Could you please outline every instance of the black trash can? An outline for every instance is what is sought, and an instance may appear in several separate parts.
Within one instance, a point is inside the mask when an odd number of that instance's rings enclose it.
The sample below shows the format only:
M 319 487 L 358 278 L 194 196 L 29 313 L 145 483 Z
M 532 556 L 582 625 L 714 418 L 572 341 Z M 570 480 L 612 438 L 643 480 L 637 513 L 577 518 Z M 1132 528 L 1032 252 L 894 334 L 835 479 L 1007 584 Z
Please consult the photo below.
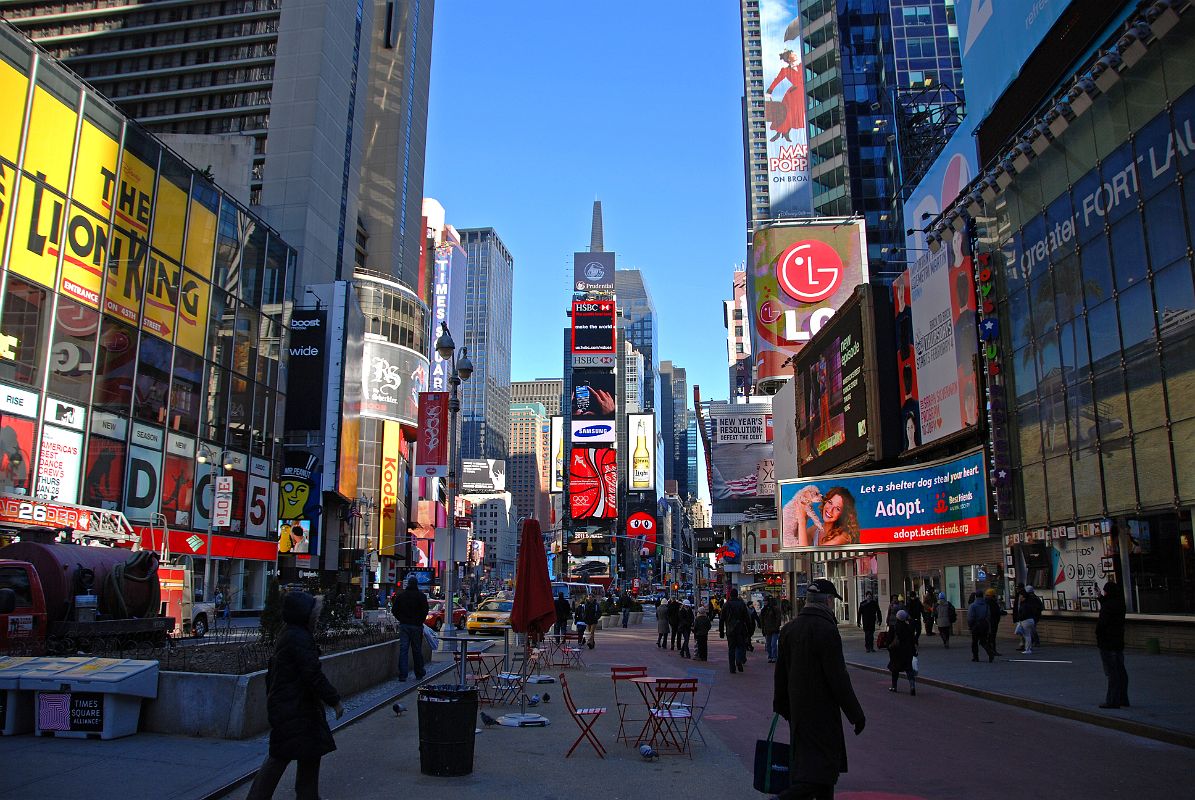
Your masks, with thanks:
M 421 773 L 435 776 L 457 776 L 470 774 L 473 770 L 473 762 L 477 713 L 479 704 L 476 687 L 445 684 L 419 687 L 418 703 Z

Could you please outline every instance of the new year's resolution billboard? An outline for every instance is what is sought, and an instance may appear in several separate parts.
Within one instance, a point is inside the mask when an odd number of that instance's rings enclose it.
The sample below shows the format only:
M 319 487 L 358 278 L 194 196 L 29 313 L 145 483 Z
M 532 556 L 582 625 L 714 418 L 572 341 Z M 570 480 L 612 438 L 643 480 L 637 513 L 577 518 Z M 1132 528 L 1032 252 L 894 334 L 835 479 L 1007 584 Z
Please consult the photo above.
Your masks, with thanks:
M 854 548 L 934 544 L 986 536 L 990 533 L 984 455 L 979 449 L 960 457 L 908 468 L 815 477 L 779 482 L 778 503 L 782 528 L 782 552 L 819 548 Z

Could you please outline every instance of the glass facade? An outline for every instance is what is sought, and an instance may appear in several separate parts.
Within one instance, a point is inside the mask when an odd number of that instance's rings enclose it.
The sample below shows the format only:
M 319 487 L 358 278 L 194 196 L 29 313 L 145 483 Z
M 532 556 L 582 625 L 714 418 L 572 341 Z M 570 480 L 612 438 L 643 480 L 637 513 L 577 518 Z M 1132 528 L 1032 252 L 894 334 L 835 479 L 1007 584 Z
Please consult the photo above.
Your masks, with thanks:
M 0 491 L 123 511 L 132 522 L 188 531 L 209 531 L 213 488 L 213 463 L 219 461 L 233 478 L 233 508 L 224 545 L 212 545 L 213 556 L 226 557 L 240 586 L 244 559 L 274 560 L 272 496 L 279 468 L 284 366 L 296 253 L 259 220 L 45 56 L 35 61 L 29 43 L 0 31 L 0 90 L 10 110 L 0 127 L 0 231 L 12 233 L 3 250 L 3 302 L 0 308 L 0 383 L 4 390 Z M 260 587 L 246 595 L 261 599 Z M 30 98 L 30 115 L 20 113 Z
M 472 377 L 461 384 L 461 457 L 506 459 L 508 454 L 513 286 L 514 261 L 508 250 L 492 228 L 458 230 L 467 255 L 465 330 L 452 332 L 457 346 L 466 346 L 475 369 Z
M 658 376 L 659 364 L 657 356 L 659 350 L 655 307 L 640 271 L 618 269 L 616 273 L 616 297 L 619 311 L 625 321 L 625 337 L 643 357 L 643 410 L 650 411 L 659 407 L 660 389 Z
M 1195 48 L 1191 25 L 1186 22 L 1174 34 L 1152 45 L 1147 55 L 1033 162 L 986 212 L 992 221 L 980 243 L 998 256 L 1001 291 L 998 306 L 1004 341 L 1014 456 L 1018 459 L 1019 521 L 1006 527 L 1019 570 L 1052 586 L 1060 573 L 1079 582 L 1046 601 L 1068 611 L 1096 610 L 1082 576 L 1115 572 L 1128 590 L 1130 610 L 1142 613 L 1195 613 L 1195 551 L 1192 547 L 1191 510 L 1195 497 L 1195 283 L 1192 272 L 1195 196 L 1190 175 L 1195 171 L 1195 75 L 1189 67 Z

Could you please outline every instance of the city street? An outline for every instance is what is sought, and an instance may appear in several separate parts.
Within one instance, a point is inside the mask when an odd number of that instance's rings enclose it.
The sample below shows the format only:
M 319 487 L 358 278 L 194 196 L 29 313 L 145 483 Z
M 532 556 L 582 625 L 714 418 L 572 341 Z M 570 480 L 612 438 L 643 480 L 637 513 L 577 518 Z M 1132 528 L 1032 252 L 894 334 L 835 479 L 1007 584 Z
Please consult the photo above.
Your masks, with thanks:
M 563 756 L 579 732 L 560 701 L 557 686 L 541 686 L 553 699 L 538 709 L 553 721 L 544 729 L 483 728 L 477 737 L 474 774 L 461 778 L 435 778 L 419 774 L 417 717 L 414 695 L 404 702 L 410 710 L 400 719 L 385 707 L 337 733 L 338 750 L 323 760 L 321 784 L 324 797 L 390 798 L 398 785 L 414 791 L 439 788 L 456 797 L 505 797 L 528 793 L 533 797 L 607 800 L 679 796 L 699 790 L 705 796 L 752 797 L 751 773 L 755 739 L 766 737 L 771 718 L 772 668 L 758 642 L 743 674 L 728 673 L 725 643 L 712 631 L 709 664 L 686 660 L 655 647 L 654 620 L 649 612 L 639 627 L 599 631 L 595 650 L 586 652 L 586 670 L 566 672 L 578 704 L 611 707 L 596 727 L 610 751 L 603 762 L 584 743 L 567 762 Z M 856 668 L 849 671 L 869 723 L 859 738 L 847 733 L 850 771 L 840 779 L 838 797 L 847 800 L 947 800 L 965 796 L 972 800 L 997 800 L 1033 796 L 1103 798 L 1160 796 L 1195 781 L 1195 763 L 1191 750 L 928 686 L 911 698 L 903 681 L 899 695 L 888 693 L 888 676 Z M 683 675 L 687 666 L 713 667 L 717 681 L 703 725 L 708 745 L 694 744 L 692 760 L 670 754 L 653 763 L 643 763 L 635 750 L 612 742 L 617 725 L 607 668 L 615 664 L 644 664 L 652 675 Z M 287 796 L 293 783 L 293 769 L 283 780 L 277 796 Z M 228 796 L 245 798 L 247 786 Z

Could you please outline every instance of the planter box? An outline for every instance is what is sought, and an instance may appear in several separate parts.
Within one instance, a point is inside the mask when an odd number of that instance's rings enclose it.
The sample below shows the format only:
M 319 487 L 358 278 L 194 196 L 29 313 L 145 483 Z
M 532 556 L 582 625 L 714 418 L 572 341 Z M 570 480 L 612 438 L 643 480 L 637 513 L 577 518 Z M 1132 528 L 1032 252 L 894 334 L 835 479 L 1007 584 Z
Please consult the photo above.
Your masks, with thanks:
M 630 620 L 631 624 L 641 624 L 643 619 L 643 612 L 631 612 L 631 618 Z
M 141 730 L 149 732 L 229 739 L 245 739 L 269 730 L 266 703 L 266 670 L 241 675 L 215 674 L 163 671 L 159 673 L 158 698 L 144 702 Z M 324 673 L 341 694 L 346 697 L 397 676 L 399 644 L 396 640 L 321 657 L 321 663 Z M 424 641 L 425 661 L 430 662 L 430 650 Z

